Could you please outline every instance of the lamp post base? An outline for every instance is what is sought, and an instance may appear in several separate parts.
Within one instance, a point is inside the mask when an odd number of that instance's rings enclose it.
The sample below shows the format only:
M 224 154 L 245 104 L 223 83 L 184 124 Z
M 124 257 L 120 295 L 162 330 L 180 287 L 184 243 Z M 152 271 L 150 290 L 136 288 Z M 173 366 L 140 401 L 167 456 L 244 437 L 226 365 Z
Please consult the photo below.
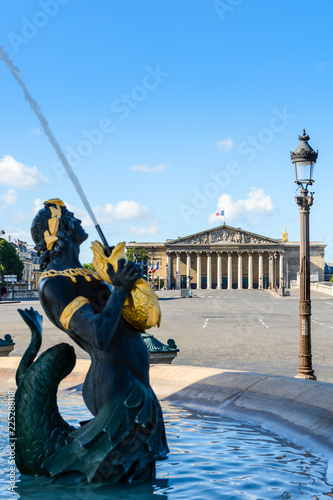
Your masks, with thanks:
M 308 372 L 297 372 L 297 376 L 296 374 L 295 378 L 311 380 L 317 380 L 316 376 L 315 376 L 313 371 L 312 370 Z

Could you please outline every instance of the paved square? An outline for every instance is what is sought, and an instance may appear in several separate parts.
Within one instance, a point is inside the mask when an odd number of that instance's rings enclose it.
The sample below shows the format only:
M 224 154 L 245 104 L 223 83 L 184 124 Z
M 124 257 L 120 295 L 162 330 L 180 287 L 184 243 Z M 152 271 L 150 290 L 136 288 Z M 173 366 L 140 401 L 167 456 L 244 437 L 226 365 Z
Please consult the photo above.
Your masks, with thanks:
M 161 328 L 154 328 L 148 331 L 165 343 L 170 338 L 174 339 L 180 351 L 173 363 L 241 370 L 294 377 L 298 368 L 299 340 L 298 290 L 293 291 L 291 297 L 276 297 L 274 293 L 266 290 L 194 290 L 193 298 L 181 299 L 179 291 L 158 291 L 162 313 Z M 333 383 L 333 298 L 320 293 L 312 293 L 312 344 L 313 366 L 318 380 Z M 18 304 L 0 304 L 0 335 L 1 339 L 7 333 L 11 334 L 16 345 L 12 355 L 22 355 L 29 343 L 30 335 L 28 328 L 17 313 L 18 308 L 33 307 L 43 314 L 44 319 L 42 351 L 59 342 L 67 342 L 74 345 L 78 358 L 88 358 L 88 355 L 72 342 L 64 333 L 57 329 L 49 322 L 37 301 L 29 301 Z

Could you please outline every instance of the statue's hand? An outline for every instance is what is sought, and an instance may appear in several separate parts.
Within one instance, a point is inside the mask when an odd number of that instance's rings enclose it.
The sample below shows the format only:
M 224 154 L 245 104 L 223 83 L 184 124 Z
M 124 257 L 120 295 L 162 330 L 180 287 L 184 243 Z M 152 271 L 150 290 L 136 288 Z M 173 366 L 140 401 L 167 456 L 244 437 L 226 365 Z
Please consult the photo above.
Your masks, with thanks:
M 138 279 L 142 278 L 142 273 L 139 265 L 132 262 L 126 262 L 125 258 L 118 261 L 118 269 L 115 273 L 113 266 L 109 263 L 108 266 L 107 271 L 113 285 L 116 287 L 122 288 L 128 293 L 131 291 L 135 283 Z

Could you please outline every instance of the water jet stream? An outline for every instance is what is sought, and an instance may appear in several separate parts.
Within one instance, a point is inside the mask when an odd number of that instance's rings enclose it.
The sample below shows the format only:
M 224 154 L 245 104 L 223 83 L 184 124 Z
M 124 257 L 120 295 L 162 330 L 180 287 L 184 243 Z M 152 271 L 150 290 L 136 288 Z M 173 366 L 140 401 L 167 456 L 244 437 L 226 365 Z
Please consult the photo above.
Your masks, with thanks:
M 110 254 L 110 248 L 104 235 L 99 225 L 78 179 L 71 167 L 56 138 L 52 132 L 47 121 L 44 116 L 39 106 L 28 91 L 24 82 L 20 71 L 14 64 L 0 43 L 0 57 L 7 66 L 11 73 L 22 89 L 26 100 L 27 100 L 30 106 L 39 120 L 44 131 L 50 141 L 75 188 L 92 220 L 105 248 L 106 253 Z

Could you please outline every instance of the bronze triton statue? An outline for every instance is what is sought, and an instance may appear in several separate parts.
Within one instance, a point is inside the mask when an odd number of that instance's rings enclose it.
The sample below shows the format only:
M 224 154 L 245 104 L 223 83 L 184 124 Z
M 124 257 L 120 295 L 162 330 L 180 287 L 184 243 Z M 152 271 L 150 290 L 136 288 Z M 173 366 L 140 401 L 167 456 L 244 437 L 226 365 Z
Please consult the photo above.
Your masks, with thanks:
M 139 266 L 124 259 L 124 242 L 117 245 L 108 258 L 99 242 L 93 242 L 95 272 L 83 268 L 79 261 L 79 247 L 88 237 L 80 223 L 58 198 L 46 202 L 33 221 L 31 231 L 41 262 L 42 275 L 39 284 L 39 296 L 46 315 L 55 326 L 62 330 L 91 356 L 91 364 L 83 386 L 83 398 L 94 418 L 75 429 L 62 418 L 57 408 L 56 395 L 59 383 L 74 367 L 76 358 L 73 347 L 65 343 L 58 344 L 44 352 L 34 361 L 41 344 L 42 318 L 34 309 L 19 310 L 21 315 L 30 328 L 32 335 L 31 342 L 21 361 L 16 376 L 18 387 L 16 394 L 16 464 L 22 474 L 47 476 L 61 482 L 75 483 L 85 481 L 132 482 L 154 478 L 156 460 L 165 460 L 168 451 L 161 408 L 149 382 L 149 354 L 139 332 L 159 323 L 161 315 L 157 297 L 142 277 Z

